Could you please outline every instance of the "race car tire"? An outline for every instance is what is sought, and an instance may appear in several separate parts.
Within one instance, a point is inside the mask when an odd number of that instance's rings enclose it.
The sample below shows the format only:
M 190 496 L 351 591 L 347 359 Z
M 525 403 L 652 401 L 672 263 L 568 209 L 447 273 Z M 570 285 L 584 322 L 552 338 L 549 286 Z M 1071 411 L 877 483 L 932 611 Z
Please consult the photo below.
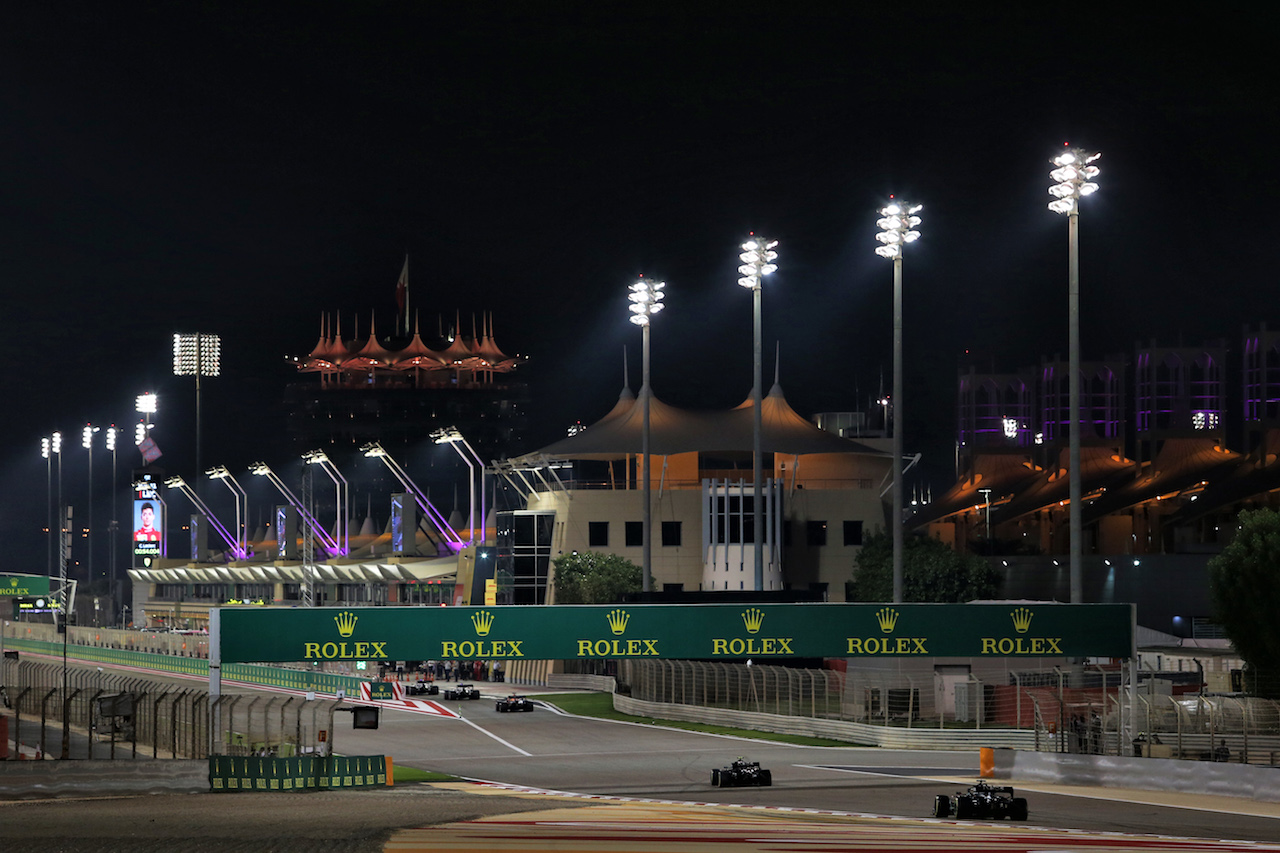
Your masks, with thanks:
M 724 788 L 736 786 L 736 778 L 730 773 L 722 771 L 719 778 L 719 787 Z
M 713 769 L 711 772 L 711 785 L 714 787 L 720 787 L 720 783 L 721 773 L 720 769 Z
M 1026 798 L 1013 798 L 1009 811 L 1009 816 L 1012 821 L 1026 821 L 1028 817 L 1028 807 Z
M 945 818 L 949 816 L 951 811 L 950 804 L 950 797 L 946 795 L 938 795 L 934 797 L 933 814 L 934 818 Z
M 759 785 L 767 787 L 772 785 L 771 770 L 761 770 L 758 777 L 759 781 Z
M 454 691 L 450 691 L 446 690 L 443 697 L 447 700 L 451 700 L 456 698 L 456 695 Z
M 976 810 L 971 800 L 966 797 L 957 797 L 955 805 L 955 814 L 956 818 L 962 820 L 974 818 Z

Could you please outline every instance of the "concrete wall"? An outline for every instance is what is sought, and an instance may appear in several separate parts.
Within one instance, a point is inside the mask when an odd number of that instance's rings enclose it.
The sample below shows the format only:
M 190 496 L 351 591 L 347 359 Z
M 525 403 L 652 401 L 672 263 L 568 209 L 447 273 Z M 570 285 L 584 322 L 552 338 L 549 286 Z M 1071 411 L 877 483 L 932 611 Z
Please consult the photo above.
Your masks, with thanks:
M 1016 749 L 994 749 L 994 778 L 1025 783 L 1039 783 L 1176 792 L 1229 796 L 1268 802 L 1280 802 L 1280 773 L 1273 767 L 1200 761 L 1030 752 Z

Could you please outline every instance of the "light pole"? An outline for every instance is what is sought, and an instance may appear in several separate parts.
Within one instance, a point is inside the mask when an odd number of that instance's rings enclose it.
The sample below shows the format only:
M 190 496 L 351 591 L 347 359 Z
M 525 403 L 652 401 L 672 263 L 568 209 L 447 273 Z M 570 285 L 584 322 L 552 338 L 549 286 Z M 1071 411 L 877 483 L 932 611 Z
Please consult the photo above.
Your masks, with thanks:
M 753 526 L 754 552 L 754 586 L 757 591 L 764 589 L 763 550 L 764 534 L 762 472 L 762 343 L 761 312 L 761 281 L 763 277 L 776 271 L 777 252 L 772 250 L 778 245 L 778 241 L 752 236 L 742 246 L 739 285 L 753 291 L 753 386 L 752 390 L 753 412 Z
M 880 210 L 881 218 L 876 223 L 882 230 L 875 236 L 882 245 L 876 248 L 876 254 L 893 260 L 894 281 L 893 330 L 892 449 L 893 479 L 892 492 L 893 584 L 893 602 L 903 602 L 904 586 L 903 543 L 903 428 L 902 305 L 902 258 L 904 245 L 918 239 L 920 235 L 914 228 L 922 221 L 916 214 L 923 207 L 900 201 L 892 201 Z
M 1069 148 L 1052 160 L 1055 167 L 1049 175 L 1055 184 L 1048 189 L 1054 200 L 1048 203 L 1049 210 L 1068 215 L 1069 249 L 1069 492 L 1070 584 L 1071 603 L 1083 603 L 1082 572 L 1082 507 L 1080 459 L 1080 407 L 1079 298 L 1078 241 L 1079 199 L 1095 192 L 1099 186 L 1091 180 L 1099 174 L 1099 168 L 1092 164 L 1102 155 L 1079 148 Z
M 991 536 L 990 511 L 991 507 L 990 500 L 990 496 L 992 492 L 992 488 L 981 488 L 977 490 L 984 495 L 985 501 L 986 533 L 986 539 L 990 544 Z
M 173 340 L 173 373 L 177 376 L 192 375 L 195 379 L 196 417 L 196 471 L 202 471 L 201 456 L 201 402 L 200 383 L 201 377 L 215 377 L 220 375 L 220 337 L 212 334 L 189 334 L 175 333 Z
M 108 529 L 109 537 L 109 569 L 112 611 L 109 615 L 113 617 L 118 611 L 118 606 L 122 597 L 118 589 L 117 568 L 117 537 L 118 531 L 117 508 L 117 442 L 119 431 L 113 424 L 105 432 L 105 442 L 107 450 L 111 452 L 112 464 L 111 492 L 112 506 Z
M 248 547 L 247 532 L 245 528 L 248 513 L 247 500 L 247 493 L 225 466 L 216 466 L 204 472 L 211 479 L 216 479 L 222 481 L 232 493 L 236 509 L 235 536 L 237 540 L 235 550 L 245 559 L 248 555 Z
M 46 494 L 47 526 L 47 573 L 51 578 L 53 574 L 53 516 L 52 453 L 52 439 L 48 437 L 41 437 L 41 456 L 46 459 L 47 476 L 46 481 L 47 485 Z
M 469 507 L 471 546 L 475 545 L 474 515 L 476 510 L 475 491 L 475 470 L 471 460 L 473 459 L 480 464 L 479 480 L 480 484 L 480 525 L 481 529 L 480 544 L 483 545 L 485 540 L 486 522 L 485 487 L 484 479 L 485 464 L 455 426 L 445 429 L 438 429 L 430 434 L 436 444 L 449 444 L 468 466 L 469 472 Z M 459 444 L 463 445 L 470 454 L 470 458 L 459 448 Z
M 314 450 L 303 454 L 302 459 L 308 464 L 319 464 L 335 485 L 336 495 L 336 517 L 334 538 L 338 545 L 340 556 L 346 556 L 349 552 L 349 539 L 348 528 L 350 516 L 350 507 L 348 483 L 323 450 Z
M 642 591 L 649 592 L 652 588 L 652 531 L 650 429 L 650 403 L 652 395 L 650 384 L 650 329 L 651 317 L 663 309 L 663 303 L 665 283 L 646 280 L 641 275 L 638 281 L 630 286 L 629 301 L 630 321 L 642 328 L 642 384 L 640 395 L 642 410 L 643 541 L 642 558 L 643 567 Z M 759 301 L 757 296 L 757 314 Z
M 88 452 L 88 512 L 87 516 L 88 546 L 86 565 L 87 579 L 90 584 L 94 581 L 93 570 L 94 535 L 93 498 L 93 435 L 100 431 L 100 427 L 96 427 L 88 423 L 82 430 L 82 445 Z

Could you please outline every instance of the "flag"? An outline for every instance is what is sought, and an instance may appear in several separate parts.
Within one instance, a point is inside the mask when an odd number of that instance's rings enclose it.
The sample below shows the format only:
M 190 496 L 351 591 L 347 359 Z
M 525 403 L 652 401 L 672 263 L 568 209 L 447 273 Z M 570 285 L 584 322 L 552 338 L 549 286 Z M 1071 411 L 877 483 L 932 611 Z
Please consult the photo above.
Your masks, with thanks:
M 163 455 L 152 438 L 148 437 L 137 445 L 142 454 L 143 459 L 145 464 L 150 464 Z
M 408 256 L 406 255 L 404 265 L 396 286 L 395 298 L 398 309 L 402 315 L 405 311 L 407 296 L 408 274 Z

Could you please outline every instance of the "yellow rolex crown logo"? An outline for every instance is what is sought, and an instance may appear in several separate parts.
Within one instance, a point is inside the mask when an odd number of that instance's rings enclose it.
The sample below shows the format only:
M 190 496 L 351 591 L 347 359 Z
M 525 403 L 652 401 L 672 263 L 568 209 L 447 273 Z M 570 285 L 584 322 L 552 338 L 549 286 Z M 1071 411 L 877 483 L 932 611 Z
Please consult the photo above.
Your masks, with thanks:
M 626 611 L 619 609 L 615 609 L 607 614 L 607 619 L 613 635 L 621 635 L 625 632 L 629 619 L 629 615 Z
M 349 611 L 343 611 L 333 618 L 337 625 L 340 636 L 345 637 L 343 638 L 352 636 L 358 617 Z
M 880 630 L 884 633 L 891 633 L 895 628 L 900 613 L 894 609 L 886 607 L 879 610 L 876 615 L 877 620 Z
M 494 617 L 492 613 L 485 611 L 480 611 L 470 616 L 478 636 L 488 636 L 493 623 Z
M 765 616 L 764 612 L 757 608 L 749 608 L 741 614 L 748 633 L 753 634 L 758 633 L 761 628 L 763 620 Z
M 1026 633 L 1029 629 L 1034 614 L 1031 610 L 1025 607 L 1020 607 L 1015 609 L 1011 612 L 1011 616 L 1015 629 L 1019 633 Z

